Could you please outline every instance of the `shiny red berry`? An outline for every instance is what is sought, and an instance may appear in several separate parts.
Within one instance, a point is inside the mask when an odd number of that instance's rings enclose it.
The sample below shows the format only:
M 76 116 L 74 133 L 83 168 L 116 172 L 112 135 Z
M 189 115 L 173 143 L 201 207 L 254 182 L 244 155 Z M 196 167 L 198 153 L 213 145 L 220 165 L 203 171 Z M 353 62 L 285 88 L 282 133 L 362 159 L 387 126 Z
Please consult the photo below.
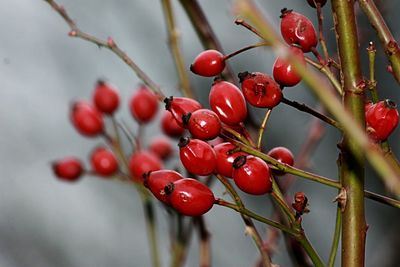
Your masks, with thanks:
M 190 69 L 192 72 L 201 76 L 210 77 L 218 75 L 222 72 L 225 67 L 225 60 L 223 54 L 218 51 L 214 50 L 207 50 L 202 52 L 195 58 L 193 63 L 191 64 Z
M 184 115 L 183 120 L 184 124 L 191 134 L 193 138 L 204 140 L 209 140 L 213 139 L 219 135 L 221 128 L 221 123 L 218 115 L 214 112 L 208 109 L 199 109 L 192 113 L 188 113 Z
M 116 173 L 118 169 L 118 162 L 116 157 L 112 151 L 110 149 L 102 147 L 97 147 L 91 154 L 90 160 L 93 171 L 97 174 L 103 176 L 110 176 Z
M 261 195 L 270 192 L 272 188 L 272 179 L 268 165 L 262 160 L 260 158 L 249 155 L 250 156 L 240 156 L 236 158 L 233 164 L 234 169 L 232 174 L 235 184 L 244 192 L 254 195 Z
M 59 160 L 56 161 L 52 163 L 52 168 L 55 175 L 61 180 L 67 181 L 71 182 L 76 181 L 80 178 L 84 170 L 83 167 L 82 163 L 78 158 L 74 157 L 66 157 L 66 158 Z
M 241 91 L 233 84 L 226 81 L 218 80 L 213 83 L 209 95 L 209 101 L 211 108 L 219 117 L 222 122 L 229 125 L 234 125 L 244 121 L 246 119 L 247 113 L 246 101 Z
M 185 178 L 176 181 L 168 185 L 165 190 L 169 196 L 172 207 L 176 210 L 181 214 L 187 216 L 192 216 L 194 217 L 203 215 L 211 209 L 213 205 L 215 200 L 213 192 L 205 185 L 198 181 L 194 179 L 190 178 Z
M 167 159 L 173 152 L 173 150 L 170 139 L 166 138 L 167 137 L 159 136 L 161 137 L 156 137 L 152 139 L 149 145 L 149 150 L 155 154 L 161 159 Z
M 137 151 L 130 156 L 129 163 L 129 169 L 132 176 L 133 181 L 138 182 L 143 182 L 143 174 L 144 174 L 150 171 L 155 171 L 159 170 L 163 168 L 163 165 L 160 159 L 156 155 L 151 152 L 144 150 L 139 150 L 141 151 Z
M 147 86 L 141 85 L 132 96 L 130 100 L 129 105 L 131 113 L 135 120 L 141 123 L 147 123 L 151 121 L 155 116 L 158 110 L 158 99 L 157 95 L 152 92 Z
M 93 99 L 93 101 L 98 110 L 102 112 L 110 115 L 114 113 L 117 109 L 119 105 L 119 94 L 117 89 L 112 85 L 101 80 L 99 80 L 94 90 Z
M 156 198 L 166 204 L 170 204 L 170 199 L 167 195 L 164 190 L 166 186 L 178 180 L 183 179 L 182 175 L 175 171 L 171 170 L 167 170 L 163 169 L 163 170 L 154 171 L 146 173 L 144 176 L 144 184 L 153 194 Z
M 322 7 L 326 4 L 327 0 L 307 0 L 308 3 L 311 7 L 316 8 L 316 4 L 320 4 L 321 8 Z
M 85 136 L 92 137 L 103 133 L 104 123 L 102 114 L 92 105 L 84 101 L 77 101 L 72 104 L 71 112 L 70 117 L 73 124 L 80 134 L 85 135 Z
M 170 137 L 174 138 L 175 137 L 179 137 L 184 133 L 185 129 L 181 126 L 180 126 L 171 113 L 172 112 L 166 111 L 164 111 L 164 112 L 161 119 L 161 126 L 163 133 Z
M 310 50 L 316 47 L 318 41 L 316 32 L 314 27 L 311 21 L 305 16 L 291 10 L 285 9 L 281 9 L 281 23 L 280 27 L 282 36 L 287 43 L 291 45 L 294 44 L 299 45 L 304 53 L 312 51 Z
M 238 74 L 241 84 L 241 88 L 244 96 L 247 101 L 252 105 L 256 107 L 263 108 L 272 108 L 279 104 L 283 96 L 279 84 L 271 77 L 263 73 L 257 72 L 251 73 L 247 72 L 243 72 Z
M 397 126 L 399 121 L 399 113 L 396 105 L 392 100 L 386 99 L 370 106 L 367 111 L 365 116 L 367 128 L 367 131 L 370 137 L 376 141 L 382 141 L 387 139 Z
M 213 173 L 216 167 L 216 155 L 213 149 L 207 142 L 197 139 L 191 139 L 186 137 L 181 139 L 178 145 L 180 149 L 180 159 L 182 163 L 186 170 L 195 175 L 205 176 Z
M 243 155 L 247 155 L 246 153 L 242 152 L 233 152 L 233 150 L 237 148 L 236 146 L 229 142 L 225 142 L 214 146 L 214 152 L 215 150 L 217 160 L 216 165 L 216 171 L 217 173 L 229 178 L 232 178 L 233 168 L 233 161 L 239 156 Z
M 275 81 L 283 87 L 289 87 L 294 86 L 301 81 L 301 77 L 295 70 L 293 65 L 287 60 L 283 58 L 278 57 L 274 63 L 273 68 L 273 77 Z M 304 55 L 301 49 L 297 47 L 293 46 L 288 49 L 297 57 L 297 59 L 305 65 L 306 65 Z
M 267 154 L 281 163 L 286 164 L 290 166 L 293 166 L 294 162 L 294 157 L 291 151 L 285 147 L 276 147 L 272 149 L 267 153 Z M 283 175 L 286 173 L 279 171 L 275 171 L 273 172 L 277 175 Z

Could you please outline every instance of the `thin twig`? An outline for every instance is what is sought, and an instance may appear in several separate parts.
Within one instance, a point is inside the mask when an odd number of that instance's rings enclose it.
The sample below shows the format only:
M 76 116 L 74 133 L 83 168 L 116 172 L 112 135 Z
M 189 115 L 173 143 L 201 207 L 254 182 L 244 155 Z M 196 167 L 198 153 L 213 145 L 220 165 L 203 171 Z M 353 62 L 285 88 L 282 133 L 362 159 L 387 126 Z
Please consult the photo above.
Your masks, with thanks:
M 118 47 L 114 40 L 110 38 L 107 40 L 102 40 L 90 34 L 84 32 L 80 30 L 76 24 L 70 17 L 64 7 L 60 5 L 55 1 L 51 0 L 43 0 L 46 2 L 63 18 L 70 28 L 69 36 L 73 37 L 77 37 L 93 43 L 100 47 L 103 47 L 109 49 L 128 65 L 143 82 L 152 90 L 157 94 L 160 100 L 163 100 L 165 97 L 160 88 L 156 83 L 151 80 L 149 76 L 141 69 L 139 67 L 125 52 Z
M 272 110 L 273 109 L 268 109 L 265 114 L 264 118 L 259 128 L 259 130 L 257 144 L 256 148 L 260 150 L 260 149 L 262 145 L 262 141 L 266 126 L 271 114 Z

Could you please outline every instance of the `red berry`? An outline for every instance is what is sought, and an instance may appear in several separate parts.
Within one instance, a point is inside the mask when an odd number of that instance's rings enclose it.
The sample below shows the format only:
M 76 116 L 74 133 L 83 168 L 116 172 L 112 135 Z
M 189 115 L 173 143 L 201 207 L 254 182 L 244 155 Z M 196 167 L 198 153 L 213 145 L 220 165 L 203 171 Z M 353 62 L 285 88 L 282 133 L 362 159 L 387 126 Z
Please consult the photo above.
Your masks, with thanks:
M 118 169 L 118 163 L 117 159 L 114 154 L 110 149 L 102 147 L 98 147 L 92 152 L 90 160 L 91 160 L 91 166 L 95 173 L 102 176 L 110 176 L 116 173 Z
M 249 155 L 250 156 L 240 156 L 236 158 L 233 164 L 234 169 L 232 175 L 235 183 L 241 190 L 249 194 L 256 195 L 261 195 L 270 192 L 272 188 L 272 179 L 268 165 L 262 160 L 260 158 Z
M 289 87 L 294 86 L 300 82 L 301 78 L 295 70 L 293 65 L 288 61 L 284 58 L 278 57 L 275 62 L 273 66 L 273 76 L 275 81 L 283 87 Z M 304 64 L 304 67 L 306 64 L 303 52 L 300 48 L 293 46 L 288 49 Z
M 144 184 L 153 194 L 156 198 L 166 204 L 170 204 L 170 199 L 165 192 L 164 189 L 167 185 L 183 178 L 178 172 L 171 170 L 160 170 L 156 171 L 153 171 L 145 174 L 144 177 Z
M 290 166 L 293 166 L 294 162 L 294 157 L 291 151 L 288 149 L 284 147 L 276 147 L 272 149 L 267 153 L 267 154 L 281 163 L 286 164 Z M 273 172 L 277 175 L 284 175 L 285 173 L 281 171 L 275 171 Z
M 52 168 L 54 173 L 58 178 L 62 180 L 71 182 L 76 181 L 80 178 L 84 170 L 81 162 L 78 158 L 72 157 L 69 157 L 56 161 L 52 163 Z
M 175 209 L 180 213 L 186 216 L 200 216 L 204 214 L 209 211 L 212 207 L 214 203 L 215 199 L 213 193 L 207 186 L 196 180 L 191 178 L 185 178 L 176 181 L 167 186 L 165 190 L 169 196 L 171 205 Z
M 219 135 L 221 128 L 221 123 L 219 118 L 217 114 L 211 110 L 205 109 L 200 109 L 190 113 L 184 114 L 183 121 L 186 127 L 187 127 L 193 138 L 197 138 L 203 140 L 208 140 L 213 139 Z
M 112 85 L 103 81 L 99 80 L 94 90 L 93 99 L 94 103 L 98 110 L 104 113 L 108 114 L 112 114 L 115 112 L 119 105 L 119 94 L 117 89 Z
M 209 144 L 204 141 L 197 139 L 191 139 L 187 137 L 181 139 L 178 145 L 180 148 L 180 159 L 184 167 L 191 173 L 195 175 L 205 176 L 213 173 L 216 167 L 216 157 L 215 153 L 213 149 Z
M 305 16 L 291 10 L 283 9 L 281 11 L 281 32 L 282 36 L 287 43 L 291 45 L 295 44 L 299 45 L 304 53 L 312 51 L 310 50 L 317 46 L 317 35 L 314 27 L 311 21 Z
M 392 100 L 386 99 L 370 106 L 366 113 L 365 120 L 366 118 L 367 131 L 370 137 L 376 141 L 382 141 L 387 139 L 397 126 L 399 121 L 399 113 L 397 109 L 396 105 Z
M 209 97 L 209 101 L 211 108 L 219 117 L 222 122 L 229 125 L 234 125 L 244 121 L 247 115 L 247 111 L 246 102 L 242 93 L 235 85 L 226 81 L 218 80 L 213 83 L 210 92 Z
M 135 120 L 141 123 L 147 123 L 151 121 L 155 116 L 158 110 L 158 99 L 157 95 L 152 92 L 147 86 L 141 85 L 137 91 L 131 97 L 129 105 L 131 113 Z
M 202 52 L 195 58 L 193 63 L 191 64 L 190 69 L 192 72 L 201 76 L 210 77 L 218 75 L 222 72 L 225 67 L 225 62 L 223 54 L 222 55 L 219 51 L 213 50 L 207 50 Z
M 180 126 L 171 113 L 172 112 L 166 111 L 165 110 L 161 119 L 161 126 L 163 133 L 170 137 L 174 138 L 175 137 L 179 137 L 184 133 L 185 129 L 181 126 Z
M 251 73 L 245 72 L 238 75 L 241 83 L 241 88 L 244 96 L 247 101 L 252 105 L 256 107 L 265 108 L 272 108 L 279 104 L 283 96 L 279 84 L 274 81 L 271 77 L 263 73 L 257 72 Z
M 180 97 L 169 97 L 164 99 L 165 105 L 166 110 L 170 111 L 173 116 L 177 122 L 181 127 L 185 127 L 182 120 L 182 116 L 190 112 L 191 113 L 197 110 L 202 108 L 201 104 L 195 100 L 191 99 L 192 98 Z
M 247 155 L 246 153 L 242 152 L 237 152 L 231 153 L 231 151 L 237 148 L 236 146 L 229 142 L 225 142 L 214 146 L 214 150 L 216 154 L 217 161 L 216 166 L 216 172 L 226 177 L 232 178 L 233 168 L 232 164 L 233 164 L 234 159 L 235 159 L 239 156 L 243 155 Z
M 307 0 L 308 3 L 311 7 L 316 8 L 316 4 L 318 4 L 319 3 L 321 7 L 322 7 L 326 4 L 327 0 Z
M 149 150 L 155 154 L 161 159 L 165 159 L 169 157 L 173 152 L 173 149 L 170 140 L 167 138 L 161 136 L 152 139 L 149 146 Z
M 129 163 L 129 169 L 132 176 L 133 181 L 138 182 L 143 182 L 143 174 L 144 174 L 150 171 L 155 171 L 159 170 L 163 168 L 163 165 L 160 159 L 155 155 L 151 152 L 143 150 L 139 150 L 141 151 L 137 151 L 130 156 Z
M 103 133 L 104 124 L 102 114 L 92 105 L 84 101 L 77 101 L 72 104 L 71 112 L 70 117 L 73 124 L 80 134 L 87 136 L 92 137 Z

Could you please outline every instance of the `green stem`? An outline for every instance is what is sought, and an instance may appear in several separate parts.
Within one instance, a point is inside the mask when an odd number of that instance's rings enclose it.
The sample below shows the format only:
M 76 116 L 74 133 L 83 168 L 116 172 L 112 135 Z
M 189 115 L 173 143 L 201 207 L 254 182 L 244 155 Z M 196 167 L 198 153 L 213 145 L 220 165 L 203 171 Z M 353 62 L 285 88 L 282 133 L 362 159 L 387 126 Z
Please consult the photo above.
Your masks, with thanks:
M 281 230 L 291 235 L 296 236 L 299 234 L 297 231 L 290 228 L 284 225 L 272 220 L 270 220 L 247 209 L 247 208 L 240 207 L 237 205 L 226 201 L 222 199 L 215 199 L 215 204 L 229 208 L 249 217 L 253 219 Z
M 187 70 L 186 65 L 184 61 L 184 57 L 180 45 L 180 40 L 179 42 L 180 36 L 179 31 L 176 26 L 175 17 L 171 2 L 171 0 L 161 0 L 164 14 L 165 16 L 167 28 L 169 44 L 173 58 L 174 59 L 177 72 L 179 78 L 182 91 L 185 97 L 193 98 L 194 96 L 191 88 L 190 81 Z
M 369 80 L 367 84 L 369 90 L 371 94 L 372 102 L 376 104 L 379 100 L 379 98 L 376 85 L 377 85 L 377 81 L 375 79 L 375 64 L 376 54 L 376 50 L 375 46 L 373 42 L 370 42 L 368 47 L 367 50 L 369 62 Z
M 285 199 L 276 182 L 274 178 L 272 181 L 272 192 L 271 194 L 273 198 L 276 202 L 284 214 L 286 214 L 287 218 L 288 218 L 290 223 L 294 223 L 296 219 L 292 211 L 285 200 Z
M 364 164 L 363 157 L 356 158 L 354 151 L 359 151 L 359 144 L 350 136 L 346 133 L 343 138 L 339 160 L 340 174 L 342 185 L 346 190 L 347 194 L 346 199 L 346 204 L 344 208 L 342 226 L 342 266 L 363 267 L 365 262 L 365 248 L 366 230 L 364 196 Z M 335 25 L 341 68 L 343 79 L 345 92 L 344 97 L 344 105 L 352 115 L 358 125 L 364 127 L 365 123 L 364 92 L 365 86 L 361 86 L 363 82 L 360 61 L 357 34 L 356 17 L 354 11 L 354 0 L 332 0 L 332 7 Z
M 264 118 L 260 126 L 258 136 L 257 144 L 256 148 L 259 150 L 261 149 L 263 136 L 266 126 L 267 123 L 270 117 L 272 110 L 273 109 L 268 109 L 265 114 Z
M 400 83 L 400 49 L 395 39 L 381 14 L 375 4 L 373 0 L 358 0 L 359 5 L 368 18 L 372 26 L 377 32 L 378 37 L 380 40 L 382 45 L 385 49 L 386 54 L 391 64 L 394 76 L 398 83 Z
M 238 140 L 247 145 L 251 146 L 251 144 L 244 136 L 228 126 L 223 126 L 222 129 L 222 131 L 224 131 L 235 137 Z
M 300 236 L 302 237 L 298 239 L 299 242 L 307 253 L 308 255 L 311 259 L 315 267 L 325 267 L 325 266 L 320 257 L 309 241 L 304 233 Z
M 328 261 L 327 267 L 334 267 L 334 265 L 337 253 L 341 230 L 342 216 L 340 208 L 339 207 L 337 208 L 336 217 L 335 228 L 333 238 L 331 249 Z
M 334 74 L 327 65 L 323 65 L 316 62 L 307 57 L 305 57 L 307 63 L 308 63 L 317 69 L 328 78 L 332 85 L 339 94 L 340 95 L 342 96 L 343 94 L 343 90 L 340 83 L 339 82 Z
M 259 251 L 261 256 L 264 267 L 271 267 L 271 260 L 267 252 L 263 248 L 263 243 L 262 239 L 253 222 L 250 217 L 245 214 L 240 212 L 242 218 L 246 226 L 246 233 L 250 235 Z M 216 174 L 217 179 L 222 183 L 240 210 L 244 210 L 245 207 L 240 197 L 229 181 L 224 177 L 222 175 Z M 216 201 L 217 204 L 221 204 Z

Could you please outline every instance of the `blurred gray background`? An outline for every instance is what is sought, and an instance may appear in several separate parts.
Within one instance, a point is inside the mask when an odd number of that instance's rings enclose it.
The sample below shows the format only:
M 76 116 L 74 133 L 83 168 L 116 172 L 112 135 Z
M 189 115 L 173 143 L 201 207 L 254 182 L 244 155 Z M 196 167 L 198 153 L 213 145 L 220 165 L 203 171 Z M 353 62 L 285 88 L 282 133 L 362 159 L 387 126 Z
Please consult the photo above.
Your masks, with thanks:
M 55 266 L 62 267 L 151 266 L 142 209 L 134 189 L 124 184 L 88 177 L 73 185 L 55 180 L 49 164 L 52 160 L 75 154 L 87 162 L 87 156 L 93 146 L 103 142 L 99 139 L 90 139 L 79 136 L 70 124 L 68 116 L 70 102 L 74 99 L 89 99 L 96 80 L 104 76 L 120 89 L 123 101 L 117 117 L 124 120 L 134 130 L 136 126 L 128 111 L 127 102 L 139 81 L 127 66 L 108 51 L 81 40 L 69 38 L 67 25 L 43 0 L 0 0 L 0 164 L 1 168 L 0 191 L 0 267 L 38 267 Z M 164 19 L 159 1 L 132 1 L 64 0 L 63 4 L 82 29 L 104 39 L 110 36 L 161 86 L 167 95 L 178 95 L 176 74 L 166 41 Z M 244 235 L 243 224 L 236 213 L 215 206 L 205 217 L 212 236 L 213 266 L 253 266 L 258 254 L 249 238 Z M 398 231 L 399 211 L 367 200 L 367 222 L 369 226 L 367 242 L 367 266 L 399 266 L 400 262 L 397 251 L 400 244 Z M 291 192 L 304 190 L 309 198 L 311 213 L 305 216 L 303 222 L 310 239 L 324 259 L 328 258 L 334 224 L 335 205 L 331 202 L 337 191 L 300 179 Z M 295 153 L 299 152 L 310 124 L 309 116 L 283 106 L 274 109 L 265 143 L 267 149 L 280 145 L 287 146 Z M 233 24 L 232 1 L 202 0 L 201 4 L 221 41 L 225 51 L 229 53 L 258 40 L 251 33 Z M 337 176 L 336 165 L 338 134 L 328 127 L 324 138 L 312 159 L 312 167 L 315 172 L 333 178 Z M 236 72 L 248 70 L 270 73 L 275 56 L 267 49 L 256 49 L 229 61 Z M 203 49 L 178 1 L 173 1 L 179 27 L 182 34 L 182 47 L 188 64 Z M 301 1 L 265 1 L 258 1 L 266 16 L 277 26 L 280 8 L 287 7 L 308 14 L 315 20 L 314 11 Z M 378 53 L 378 66 L 377 75 L 382 96 L 400 102 L 399 87 L 385 71 L 386 62 L 381 49 Z M 169 256 L 168 229 L 165 221 L 165 212 L 158 207 L 160 244 L 164 266 L 168 266 Z M 315 106 L 314 97 L 302 85 L 284 90 L 286 97 Z M 249 208 L 269 216 L 271 202 L 265 197 L 251 197 L 243 195 Z M 211 79 L 190 75 L 201 102 L 206 106 Z M 384 8 L 389 25 L 393 28 L 399 25 L 399 4 L 389 0 Z M 359 46 L 364 47 L 375 37 L 363 18 L 358 21 L 363 28 Z M 292 266 L 281 241 L 274 261 L 282 266 Z M 368 171 L 367 188 L 379 192 L 385 191 L 373 172 Z M 197 266 L 197 238 L 194 237 L 186 266 Z M 330 41 L 334 43 L 329 4 L 325 8 L 326 29 Z M 396 130 L 391 139 L 395 152 L 400 153 L 399 142 L 400 130 Z M 157 121 L 145 132 L 148 139 L 159 134 Z M 223 189 L 215 183 L 214 190 L 216 196 L 222 197 Z M 254 119 L 260 122 L 263 111 L 253 110 Z M 399 29 L 394 29 L 394 36 L 399 37 Z M 260 232 L 266 233 L 265 227 L 260 226 Z

